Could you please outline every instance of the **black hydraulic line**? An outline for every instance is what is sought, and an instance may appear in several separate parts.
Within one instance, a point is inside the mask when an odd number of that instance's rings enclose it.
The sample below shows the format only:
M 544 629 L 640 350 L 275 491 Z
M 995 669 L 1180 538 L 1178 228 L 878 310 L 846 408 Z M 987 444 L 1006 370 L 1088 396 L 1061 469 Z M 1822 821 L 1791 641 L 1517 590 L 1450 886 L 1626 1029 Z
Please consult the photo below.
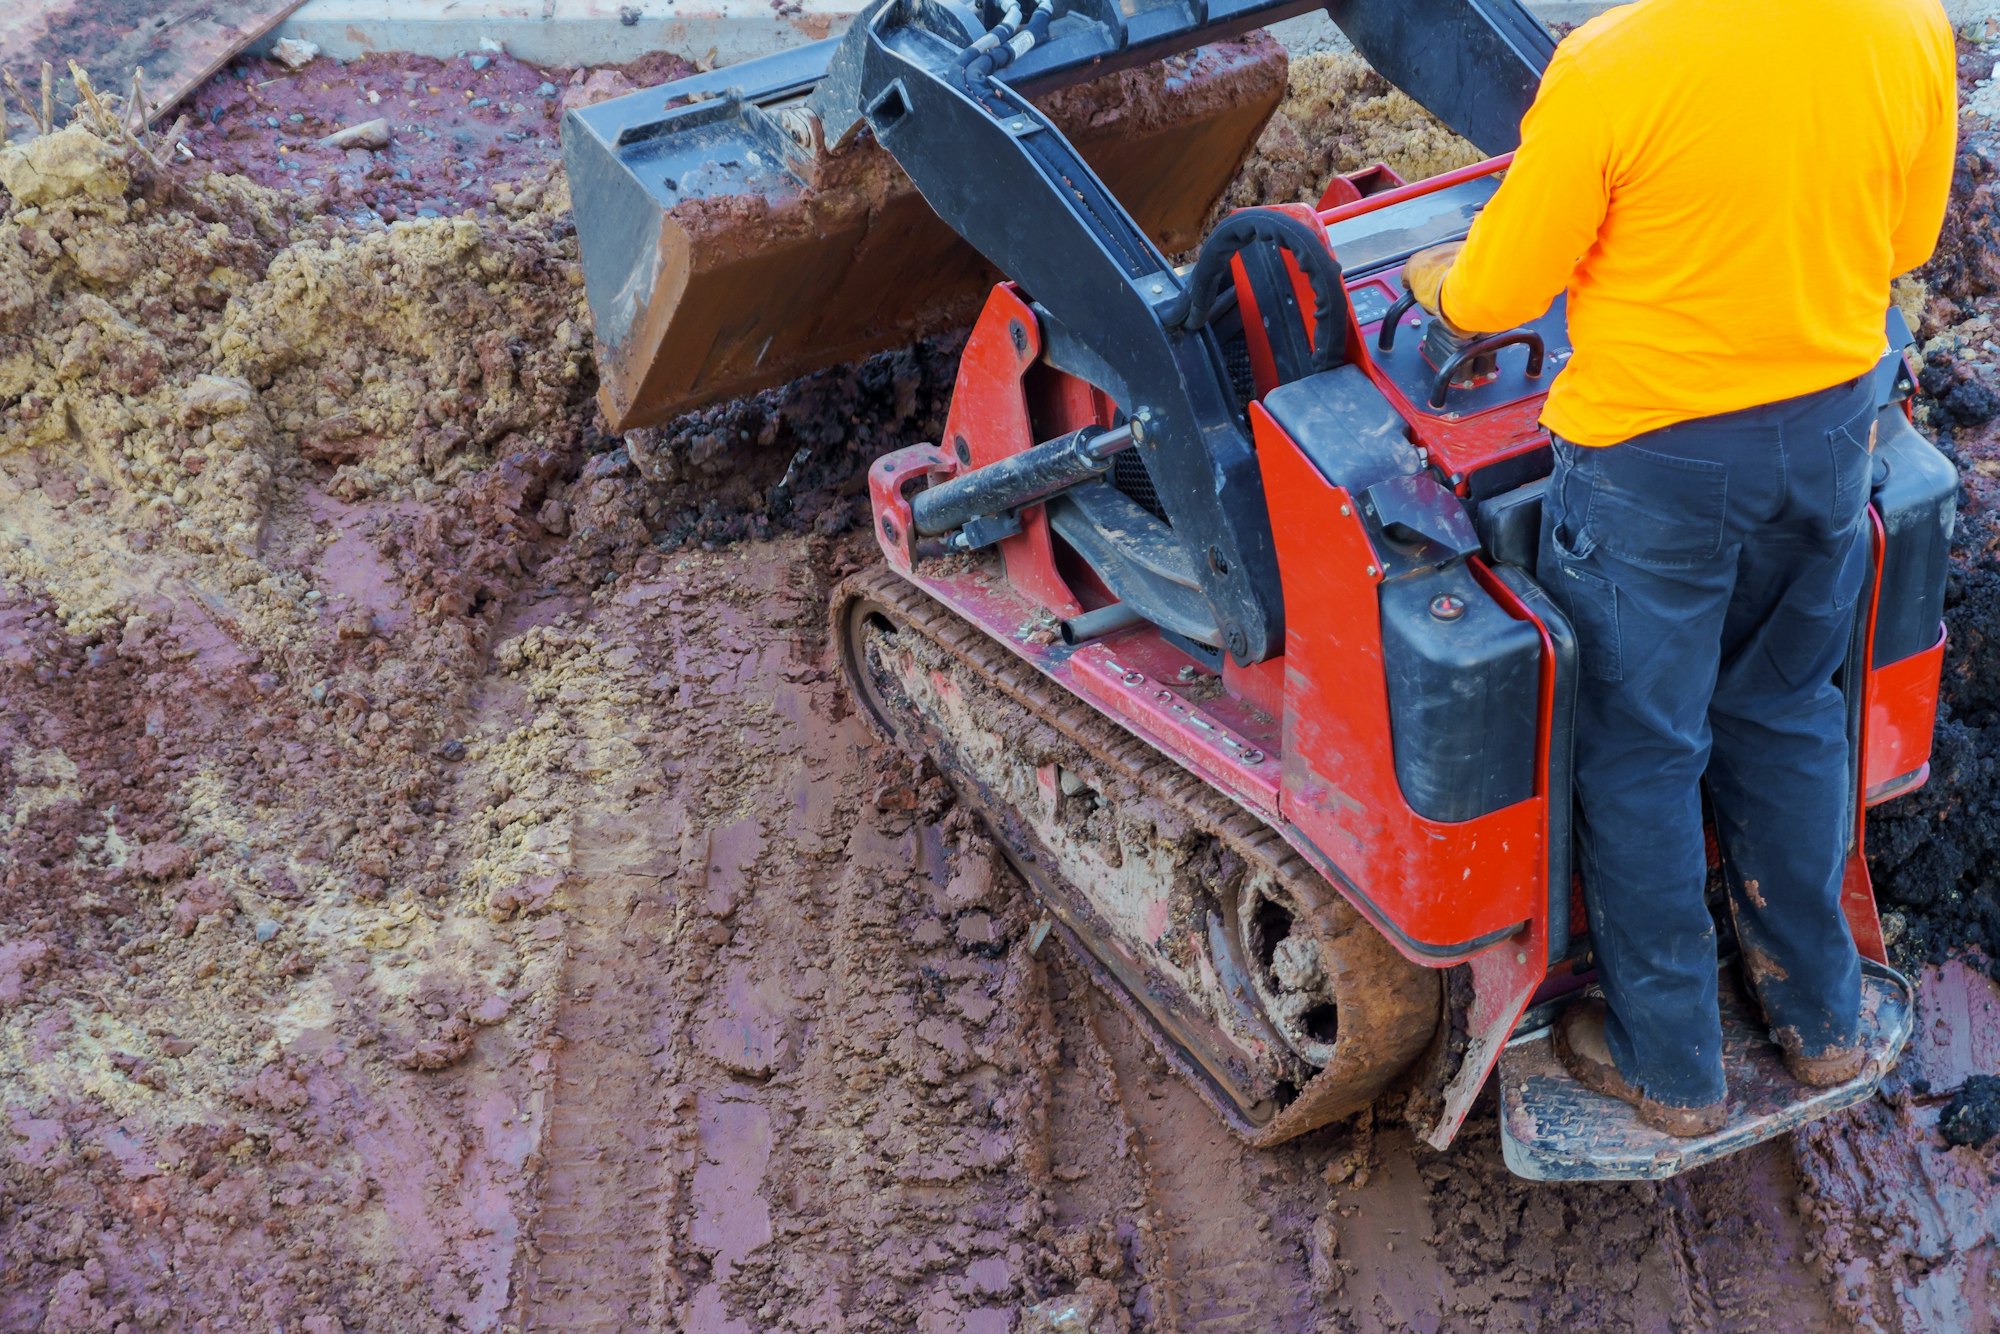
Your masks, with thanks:
M 1055 438 L 1013 456 L 918 493 L 912 500 L 912 517 L 918 534 L 934 536 L 955 530 L 976 517 L 1005 513 L 1100 476 L 1109 469 L 1112 456 L 1133 444 L 1129 428 L 1110 430 L 1091 426 Z

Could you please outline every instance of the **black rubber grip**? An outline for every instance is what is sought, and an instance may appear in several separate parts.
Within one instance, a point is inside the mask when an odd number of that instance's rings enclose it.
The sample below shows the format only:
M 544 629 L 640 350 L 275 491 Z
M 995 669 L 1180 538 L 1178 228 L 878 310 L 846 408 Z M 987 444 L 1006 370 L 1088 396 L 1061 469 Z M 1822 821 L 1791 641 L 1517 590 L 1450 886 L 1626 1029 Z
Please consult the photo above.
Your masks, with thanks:
M 1181 302 L 1166 313 L 1165 322 L 1193 331 L 1205 325 L 1224 283 L 1231 279 L 1230 262 L 1249 246 L 1268 241 L 1294 257 L 1315 296 L 1312 367 L 1317 371 L 1333 368 L 1346 351 L 1342 316 L 1347 306 L 1342 272 L 1327 248 L 1322 230 L 1274 208 L 1252 207 L 1229 215 L 1206 239 L 1186 283 Z

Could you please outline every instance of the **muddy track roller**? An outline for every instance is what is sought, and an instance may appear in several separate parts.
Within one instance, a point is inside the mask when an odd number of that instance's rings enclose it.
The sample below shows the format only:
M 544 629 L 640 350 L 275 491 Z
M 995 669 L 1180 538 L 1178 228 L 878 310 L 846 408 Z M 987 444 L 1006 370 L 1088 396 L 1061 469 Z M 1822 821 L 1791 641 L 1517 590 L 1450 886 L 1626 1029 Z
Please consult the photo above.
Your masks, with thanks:
M 984 821 L 1011 861 L 1079 947 L 1092 973 L 1239 1136 L 1254 1144 L 1275 1144 L 1366 1108 L 1395 1083 L 1431 1041 L 1440 1010 L 1438 975 L 1408 963 L 1270 828 L 884 567 L 849 578 L 833 595 L 831 628 L 851 687 L 877 730 L 912 754 L 929 756 Z

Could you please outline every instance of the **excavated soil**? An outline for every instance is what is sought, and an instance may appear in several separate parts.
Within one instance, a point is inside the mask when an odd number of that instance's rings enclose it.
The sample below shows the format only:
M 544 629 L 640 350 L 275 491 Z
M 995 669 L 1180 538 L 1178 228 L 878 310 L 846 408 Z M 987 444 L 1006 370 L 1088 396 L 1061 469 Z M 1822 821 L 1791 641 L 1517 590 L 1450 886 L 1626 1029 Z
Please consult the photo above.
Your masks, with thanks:
M 1237 1146 L 1055 944 L 1031 948 L 1036 909 L 941 783 L 865 731 L 829 666 L 823 614 L 830 584 L 868 559 L 860 467 L 886 447 L 938 433 L 956 349 L 929 343 L 625 438 L 602 434 L 563 182 L 501 133 L 492 205 L 383 226 L 411 197 L 294 190 L 184 164 L 165 176 L 78 127 L 0 158 L 0 1324 L 0 1329 L 553 1329 L 1056 1331 L 1994 1328 L 1997 1148 L 1968 1143 L 2000 1063 L 1992 872 L 2000 814 L 1988 627 L 2000 623 L 1994 544 L 1990 248 L 1996 241 L 1983 140 L 1967 153 L 1946 257 L 1931 271 L 1925 411 L 1968 471 L 1937 778 L 1873 827 L 1899 957 L 1925 968 L 1918 1040 L 1883 1097 L 1845 1116 L 1661 1186 L 1528 1186 L 1503 1171 L 1489 1101 L 1446 1155 L 1369 1118 L 1263 1154 Z M 1410 176 L 1465 160 L 1459 147 L 1347 60 L 1305 61 L 1234 198 L 1312 197 L 1328 172 L 1385 158 Z M 270 116 L 228 75 L 196 104 Z

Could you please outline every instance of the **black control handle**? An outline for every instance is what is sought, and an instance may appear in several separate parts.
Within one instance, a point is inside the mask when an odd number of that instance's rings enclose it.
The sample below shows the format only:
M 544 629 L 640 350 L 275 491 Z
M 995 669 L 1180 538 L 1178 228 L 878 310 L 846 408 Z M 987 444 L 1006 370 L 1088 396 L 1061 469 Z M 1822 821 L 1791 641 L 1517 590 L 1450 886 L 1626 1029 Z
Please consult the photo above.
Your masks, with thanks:
M 1439 371 L 1434 379 L 1428 401 L 1432 409 L 1443 409 L 1447 404 L 1453 378 L 1467 362 L 1484 355 L 1492 354 L 1511 346 L 1524 346 L 1529 349 L 1525 373 L 1529 379 L 1538 379 L 1543 372 L 1546 356 L 1545 342 L 1540 333 L 1530 328 L 1518 328 L 1513 330 L 1474 340 L 1459 348 Z
M 1393 349 L 1396 332 L 1403 319 L 1418 304 L 1415 292 L 1405 288 L 1404 293 L 1394 302 L 1382 319 L 1378 335 L 1377 344 L 1379 350 L 1386 353 Z

